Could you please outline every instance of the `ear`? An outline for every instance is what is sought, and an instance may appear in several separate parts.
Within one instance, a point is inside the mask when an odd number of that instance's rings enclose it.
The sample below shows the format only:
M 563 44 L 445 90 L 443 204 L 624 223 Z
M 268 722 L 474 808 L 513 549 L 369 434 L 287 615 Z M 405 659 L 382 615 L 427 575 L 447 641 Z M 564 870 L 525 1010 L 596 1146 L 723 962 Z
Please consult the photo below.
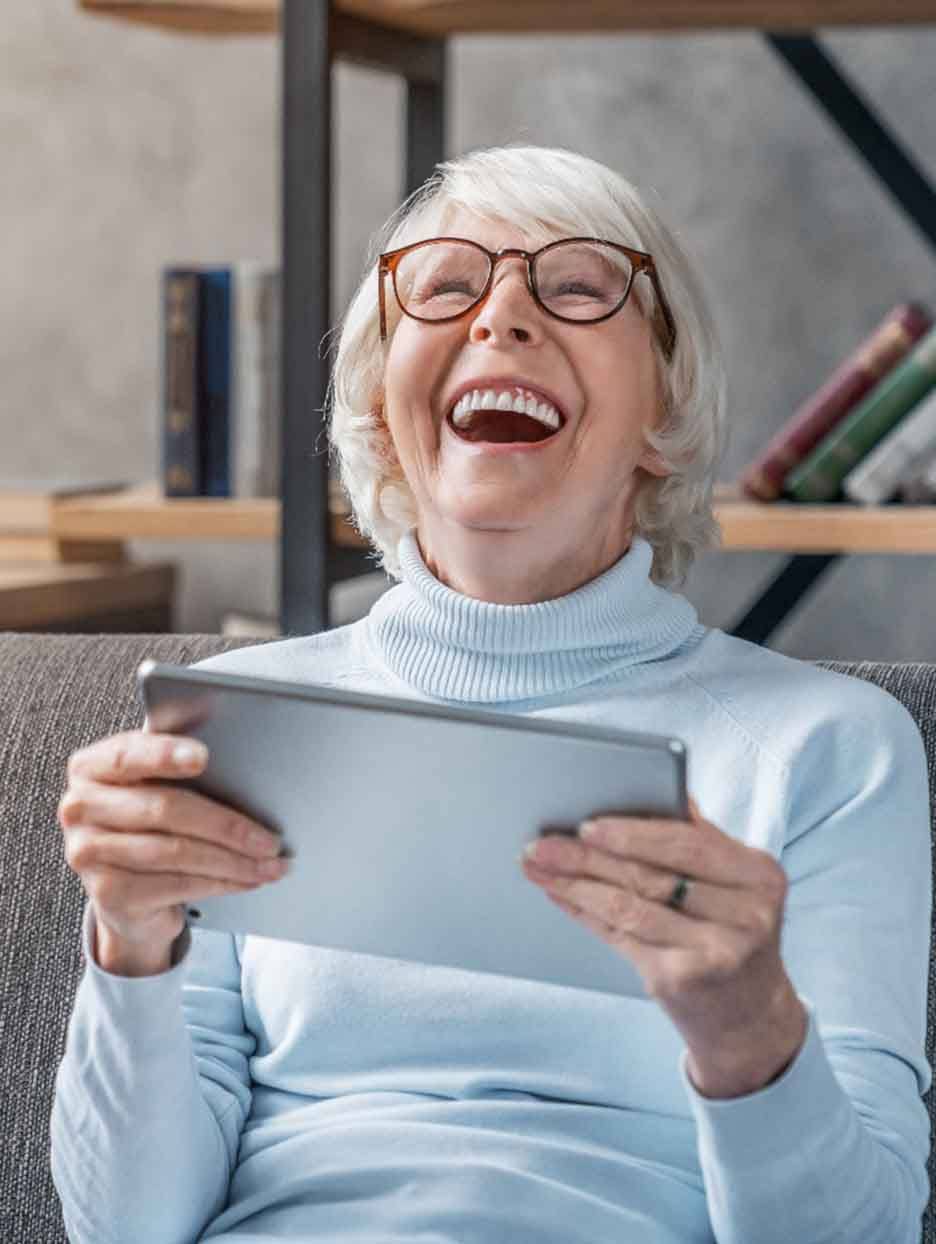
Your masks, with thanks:
M 394 466 L 400 465 L 390 428 L 386 420 L 384 405 L 383 393 L 381 392 L 374 400 L 370 412 L 373 416 L 377 425 L 377 433 L 375 441 L 375 449 L 378 457 L 384 462 Z
M 647 447 L 641 455 L 637 464 L 651 474 L 662 477 L 666 477 L 672 473 L 671 468 L 665 465 L 658 451 L 651 447 Z

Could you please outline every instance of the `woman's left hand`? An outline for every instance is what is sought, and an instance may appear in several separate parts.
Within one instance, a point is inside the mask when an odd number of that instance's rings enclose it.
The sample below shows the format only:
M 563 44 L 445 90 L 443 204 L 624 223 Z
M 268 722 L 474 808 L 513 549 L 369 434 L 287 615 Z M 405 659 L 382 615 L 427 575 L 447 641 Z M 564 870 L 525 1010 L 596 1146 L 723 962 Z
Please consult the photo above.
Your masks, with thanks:
M 662 1005 L 687 1041 L 689 1079 L 702 1095 L 719 1098 L 740 1096 L 763 1087 L 779 1076 L 801 1049 L 809 1017 L 785 970 L 780 954 L 780 936 L 787 885 L 785 870 L 768 852 L 742 844 L 703 818 L 690 798 L 691 822 L 606 816 L 594 820 L 595 830 L 578 838 L 553 833 L 538 840 L 534 857 L 523 856 L 523 871 L 558 905 L 635 964 L 650 995 Z M 680 874 L 690 879 L 688 894 L 679 910 L 666 905 Z

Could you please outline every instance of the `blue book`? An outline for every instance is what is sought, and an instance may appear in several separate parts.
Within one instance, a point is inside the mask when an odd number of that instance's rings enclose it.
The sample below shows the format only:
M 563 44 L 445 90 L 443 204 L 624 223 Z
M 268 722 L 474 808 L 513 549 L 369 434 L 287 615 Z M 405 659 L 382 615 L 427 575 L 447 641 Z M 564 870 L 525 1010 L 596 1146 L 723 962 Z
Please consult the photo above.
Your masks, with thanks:
M 200 269 L 199 380 L 199 403 L 201 466 L 201 496 L 230 497 L 229 449 L 231 386 L 231 268 L 227 266 Z

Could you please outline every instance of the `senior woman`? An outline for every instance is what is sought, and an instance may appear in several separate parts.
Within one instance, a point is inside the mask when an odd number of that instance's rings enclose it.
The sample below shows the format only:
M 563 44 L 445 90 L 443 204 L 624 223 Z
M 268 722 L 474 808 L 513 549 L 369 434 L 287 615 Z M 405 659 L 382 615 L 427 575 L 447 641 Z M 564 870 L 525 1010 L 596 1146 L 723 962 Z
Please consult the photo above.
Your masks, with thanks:
M 928 790 L 922 737 L 906 709 L 882 690 L 709 629 L 677 590 L 698 551 L 718 544 L 710 497 L 723 442 L 723 378 L 706 300 L 678 241 L 629 183 L 601 164 L 568 151 L 511 145 L 450 160 L 389 221 L 343 323 L 329 400 L 332 440 L 356 520 L 397 582 L 354 625 L 214 656 L 200 666 L 573 721 L 678 734 L 688 745 L 693 803 L 688 822 L 604 815 L 571 838 L 548 837 L 517 868 L 549 901 L 637 966 L 649 996 L 638 998 L 184 927 L 181 902 L 205 894 L 222 868 L 209 804 L 192 793 L 134 806 L 141 776 L 173 776 L 161 736 L 124 740 L 121 766 L 91 748 L 75 759 L 61 823 L 97 826 L 69 856 L 90 889 L 83 932 L 86 963 L 58 1076 L 51 1165 L 73 1242 L 196 1240 L 643 1244 L 911 1244 L 929 1193 L 924 1032 L 930 905 Z M 137 893 L 136 925 L 123 910 L 132 827 L 139 842 L 179 839 L 172 885 Z M 156 866 L 139 848 L 133 885 Z

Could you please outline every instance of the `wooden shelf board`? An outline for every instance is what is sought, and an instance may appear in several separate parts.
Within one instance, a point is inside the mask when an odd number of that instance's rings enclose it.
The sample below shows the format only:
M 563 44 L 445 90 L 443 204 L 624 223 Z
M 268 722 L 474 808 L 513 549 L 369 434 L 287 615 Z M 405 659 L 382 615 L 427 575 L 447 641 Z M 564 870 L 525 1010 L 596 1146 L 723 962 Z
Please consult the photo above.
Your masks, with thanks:
M 584 32 L 602 30 L 669 30 L 722 28 L 782 30 L 805 30 L 826 26 L 926 24 L 936 20 L 935 0 L 754 0 L 576 0 L 575 4 L 566 0 L 333 0 L 336 10 L 414 33 L 437 36 L 470 33 Z M 87 12 L 194 33 L 276 33 L 280 25 L 280 0 L 78 0 Z
M 279 28 L 279 0 L 157 0 L 79 0 L 79 7 L 93 14 L 191 34 L 275 34 Z
M 724 549 L 784 551 L 790 553 L 843 553 L 936 554 L 936 506 L 899 505 L 867 507 L 850 504 L 808 505 L 788 502 L 764 503 L 728 500 L 716 503 L 715 512 L 722 531 Z
M 173 540 L 274 540 L 280 536 L 280 505 L 276 498 L 231 499 L 223 498 L 164 498 L 157 483 L 144 483 L 118 494 L 62 500 L 53 507 L 51 523 L 52 534 L 60 540 L 109 540 L 150 539 Z
M 936 506 L 895 505 L 874 507 L 840 504 L 761 503 L 743 499 L 733 484 L 717 484 L 715 491 L 715 513 L 722 530 L 724 550 L 811 552 L 936 554 Z M 63 500 L 54 507 L 52 519 L 53 535 L 59 540 L 276 540 L 280 534 L 280 504 L 278 499 L 162 498 L 157 484 L 144 484 L 119 494 Z M 334 503 L 331 516 L 331 535 L 336 544 L 353 547 L 369 547 Z

